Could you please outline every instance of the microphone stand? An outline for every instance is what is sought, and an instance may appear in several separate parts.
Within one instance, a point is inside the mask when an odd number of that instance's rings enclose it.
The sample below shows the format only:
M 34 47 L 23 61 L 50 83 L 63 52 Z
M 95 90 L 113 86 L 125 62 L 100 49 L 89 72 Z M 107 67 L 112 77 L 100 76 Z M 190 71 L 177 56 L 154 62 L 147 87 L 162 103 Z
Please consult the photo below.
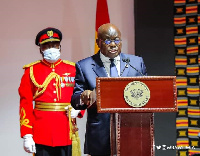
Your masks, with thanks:
M 129 63 L 130 61 L 130 59 L 129 58 L 125 59 L 122 59 L 123 62 L 126 62 L 125 68 L 123 70 L 121 73 L 121 76 L 124 71 L 126 67 L 127 68 L 126 66 L 129 65 L 130 65 L 130 67 L 137 71 L 139 73 L 141 74 L 139 75 L 146 76 L 144 74 L 139 71 L 139 70 L 134 67 Z

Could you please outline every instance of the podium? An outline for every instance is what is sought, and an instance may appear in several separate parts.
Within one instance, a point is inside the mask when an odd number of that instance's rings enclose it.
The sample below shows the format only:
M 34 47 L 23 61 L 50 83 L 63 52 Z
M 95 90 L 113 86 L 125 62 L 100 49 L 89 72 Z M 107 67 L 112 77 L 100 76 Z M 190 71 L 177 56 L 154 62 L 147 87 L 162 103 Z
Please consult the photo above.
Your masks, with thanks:
M 142 77 L 99 77 L 96 79 L 97 109 L 98 113 L 111 113 L 111 118 L 110 127 L 111 133 L 110 137 L 111 147 L 111 156 L 115 155 L 120 156 L 125 156 L 129 155 L 134 156 L 154 156 L 155 152 L 154 143 L 154 129 L 153 112 L 176 112 L 177 108 L 176 99 L 177 101 L 176 76 L 144 76 Z M 131 98 L 133 97 L 139 99 L 140 95 L 144 94 L 144 90 L 138 88 L 135 94 L 135 88 L 133 84 L 138 84 L 146 86 L 149 94 L 149 99 L 145 98 L 139 105 L 132 102 Z M 125 95 L 127 91 L 130 92 L 130 97 Z M 131 88 L 128 91 L 127 87 Z M 146 98 L 148 96 L 145 94 Z M 128 101 L 126 97 L 128 97 Z

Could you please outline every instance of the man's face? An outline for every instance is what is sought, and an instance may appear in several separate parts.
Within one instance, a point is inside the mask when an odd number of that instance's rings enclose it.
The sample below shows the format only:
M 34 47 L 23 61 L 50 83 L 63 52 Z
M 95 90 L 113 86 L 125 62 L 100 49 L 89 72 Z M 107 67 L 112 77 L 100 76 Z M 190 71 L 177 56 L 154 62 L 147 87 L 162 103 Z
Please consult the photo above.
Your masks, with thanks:
M 54 42 L 48 42 L 40 45 L 40 52 L 44 58 L 43 50 L 44 51 L 51 48 L 55 48 L 59 49 L 60 47 L 60 53 L 61 51 L 61 47 L 60 42 L 56 42 L 58 41 Z
M 51 48 L 55 48 L 59 49 L 60 47 L 60 42 L 48 42 L 46 43 L 45 43 L 41 45 L 40 46 L 41 51 L 43 51 Z
M 97 45 L 98 45 L 100 49 L 102 54 L 107 57 L 111 58 L 115 58 L 117 56 L 121 53 L 121 49 L 122 45 L 121 40 L 121 34 L 118 29 L 112 26 L 107 26 L 109 27 L 104 26 L 106 27 L 101 29 L 103 29 L 100 33 L 99 38 L 97 40 Z

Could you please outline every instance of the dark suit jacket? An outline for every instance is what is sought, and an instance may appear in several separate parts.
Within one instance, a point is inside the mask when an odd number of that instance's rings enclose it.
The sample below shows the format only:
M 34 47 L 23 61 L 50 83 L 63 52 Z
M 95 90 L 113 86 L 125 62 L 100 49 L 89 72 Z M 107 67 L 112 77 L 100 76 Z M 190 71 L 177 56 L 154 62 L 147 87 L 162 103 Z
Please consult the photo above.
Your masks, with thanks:
M 87 109 L 87 117 L 86 130 L 85 141 L 84 152 L 85 154 L 96 155 L 105 155 L 110 154 L 110 114 L 108 113 L 97 113 L 97 110 L 95 106 L 93 106 Z M 76 72 L 74 92 L 71 101 L 72 106 L 76 109 L 84 109 L 88 108 L 84 105 L 80 105 L 80 94 L 85 90 L 93 90 L 96 86 L 96 77 L 107 77 L 106 71 L 100 58 L 100 54 L 98 52 L 97 54 L 82 60 L 76 63 Z M 144 74 L 145 76 L 146 74 L 146 68 L 142 59 L 143 58 L 132 55 L 120 53 L 120 72 L 124 70 L 124 71 L 121 76 L 122 77 L 140 76 L 142 75 L 138 72 L 139 71 Z M 135 70 L 136 69 L 131 68 L 129 64 L 127 68 L 125 68 L 126 63 L 121 60 L 129 58 L 130 60 L 130 64 L 136 68 L 138 71 Z

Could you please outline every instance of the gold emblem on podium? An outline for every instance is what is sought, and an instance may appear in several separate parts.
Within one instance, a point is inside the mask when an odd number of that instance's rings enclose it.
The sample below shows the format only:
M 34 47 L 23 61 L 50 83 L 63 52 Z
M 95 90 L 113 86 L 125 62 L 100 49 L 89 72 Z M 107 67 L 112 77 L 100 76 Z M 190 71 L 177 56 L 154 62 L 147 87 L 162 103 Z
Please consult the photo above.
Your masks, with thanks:
M 131 82 L 125 87 L 124 92 L 124 98 L 127 103 L 128 104 L 133 107 L 142 107 L 146 105 L 150 98 L 150 91 L 146 84 L 142 82 L 138 81 L 134 81 L 132 82 Z

